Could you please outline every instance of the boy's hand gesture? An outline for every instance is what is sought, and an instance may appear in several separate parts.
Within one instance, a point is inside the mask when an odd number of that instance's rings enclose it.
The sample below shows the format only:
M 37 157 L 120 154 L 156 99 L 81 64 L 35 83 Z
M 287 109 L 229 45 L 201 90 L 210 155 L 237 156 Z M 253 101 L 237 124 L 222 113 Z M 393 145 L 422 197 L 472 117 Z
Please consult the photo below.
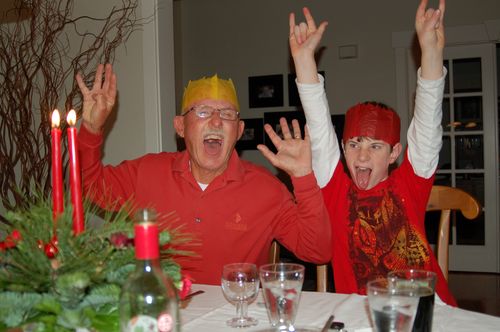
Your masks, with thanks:
M 445 39 L 444 26 L 443 22 L 445 9 L 445 0 L 439 0 L 439 9 L 427 8 L 428 0 L 421 0 L 420 4 L 417 9 L 415 21 L 415 26 L 422 54 L 422 77 L 428 79 L 436 79 L 442 76 L 442 65 L 443 51 L 445 44 Z
M 99 64 L 97 68 L 92 90 L 89 90 L 82 78 L 80 72 L 76 76 L 77 82 L 83 97 L 83 108 L 82 112 L 83 124 L 89 131 L 95 134 L 98 134 L 102 132 L 105 122 L 112 110 L 115 103 L 117 89 L 116 76 L 112 69 L 111 64 L 106 64 L 106 66 Z M 104 73 L 104 81 L 103 78 L 103 71 Z
M 258 150 L 271 162 L 273 166 L 280 168 L 291 176 L 298 177 L 304 176 L 312 172 L 312 162 L 309 133 L 306 126 L 304 139 L 301 138 L 301 131 L 298 121 L 294 119 L 292 122 L 293 130 L 293 136 L 285 118 L 281 118 L 280 123 L 283 139 L 278 135 L 268 123 L 264 128 L 267 134 L 273 143 L 277 150 L 276 154 L 269 150 L 266 146 L 261 144 L 257 146 Z
M 300 22 L 297 26 L 295 22 L 295 14 L 290 12 L 289 21 L 289 40 L 291 53 L 294 58 L 299 56 L 303 53 L 307 53 L 308 56 L 313 55 L 321 40 L 323 34 L 328 23 L 323 21 L 317 29 L 314 19 L 308 8 L 304 6 L 303 11 L 306 22 Z
M 290 12 L 289 19 L 289 41 L 291 54 L 294 60 L 297 73 L 297 78 L 300 83 L 314 83 L 318 82 L 317 75 L 317 71 L 314 54 L 321 40 L 323 34 L 328 24 L 327 22 L 322 22 L 318 28 L 308 8 L 304 6 L 303 11 L 306 22 L 302 22 L 297 25 L 295 21 L 295 14 Z

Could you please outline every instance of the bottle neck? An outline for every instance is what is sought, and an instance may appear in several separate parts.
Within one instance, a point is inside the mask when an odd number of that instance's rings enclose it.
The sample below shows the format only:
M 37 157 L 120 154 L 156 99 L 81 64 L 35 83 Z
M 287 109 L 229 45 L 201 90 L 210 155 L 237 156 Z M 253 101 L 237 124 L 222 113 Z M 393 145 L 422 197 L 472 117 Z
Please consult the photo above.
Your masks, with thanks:
M 154 272 L 154 270 L 161 270 L 161 266 L 159 258 L 154 258 L 156 259 L 136 259 L 136 270 L 140 270 L 145 272 L 150 273 Z

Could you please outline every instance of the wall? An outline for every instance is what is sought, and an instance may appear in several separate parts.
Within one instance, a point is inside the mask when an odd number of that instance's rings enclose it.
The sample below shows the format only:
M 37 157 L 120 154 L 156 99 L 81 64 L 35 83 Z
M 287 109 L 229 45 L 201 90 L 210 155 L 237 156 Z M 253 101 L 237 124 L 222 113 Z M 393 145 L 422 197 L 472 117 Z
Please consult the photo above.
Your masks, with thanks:
M 179 100 L 181 88 L 188 80 L 217 72 L 221 77 L 231 77 L 237 86 L 243 118 L 262 117 L 265 111 L 279 111 L 293 109 L 287 106 L 286 79 L 285 84 L 285 106 L 281 108 L 248 109 L 248 76 L 279 74 L 286 75 L 290 70 L 288 47 L 288 13 L 293 10 L 302 21 L 301 7 L 308 6 L 318 21 L 327 20 L 329 25 L 323 39 L 322 45 L 325 49 L 319 62 L 319 69 L 326 71 L 326 88 L 332 113 L 343 113 L 349 106 L 361 101 L 375 99 L 396 107 L 396 79 L 393 48 L 391 43 L 392 32 L 413 30 L 415 10 L 419 2 L 394 0 L 381 1 L 333 1 L 329 0 L 301 1 L 279 0 L 179 0 L 174 3 L 176 18 L 176 50 L 177 96 Z M 479 5 L 467 0 L 454 0 L 447 2 L 445 26 L 458 26 L 480 24 L 487 20 L 500 19 L 500 0 L 481 0 Z M 358 59 L 338 60 L 338 45 L 358 45 Z M 246 151 L 242 157 L 260 163 L 267 164 L 257 151 Z M 408 114 L 408 110 L 397 110 L 402 114 Z M 429 1 L 435 7 L 438 1 Z
M 144 94 L 142 88 L 144 84 L 142 58 L 143 45 L 141 31 L 135 31 L 125 44 L 118 48 L 115 58 L 114 67 L 118 81 L 118 89 L 117 106 L 110 118 L 110 130 L 105 140 L 104 153 L 104 162 L 116 164 L 125 159 L 130 159 L 145 153 L 145 139 Z M 75 1 L 74 15 L 87 15 L 95 17 L 104 17 L 115 6 L 121 5 L 121 0 L 102 1 L 91 0 L 87 1 Z M 141 12 L 139 7 L 139 18 Z
M 118 105 L 114 114 L 111 118 L 112 126 L 106 139 L 104 150 L 104 163 L 116 164 L 123 160 L 135 158 L 149 152 L 171 151 L 176 149 L 175 133 L 173 129 L 172 121 L 175 114 L 175 107 L 173 27 L 173 0 L 139 0 L 136 15 L 142 25 L 134 32 L 124 46 L 120 47 L 116 53 L 114 66 L 118 79 Z M 91 0 L 83 2 L 78 2 L 74 12 L 83 15 L 88 12 L 98 16 L 108 12 L 114 6 L 120 6 L 122 1 L 116 0 L 104 1 Z

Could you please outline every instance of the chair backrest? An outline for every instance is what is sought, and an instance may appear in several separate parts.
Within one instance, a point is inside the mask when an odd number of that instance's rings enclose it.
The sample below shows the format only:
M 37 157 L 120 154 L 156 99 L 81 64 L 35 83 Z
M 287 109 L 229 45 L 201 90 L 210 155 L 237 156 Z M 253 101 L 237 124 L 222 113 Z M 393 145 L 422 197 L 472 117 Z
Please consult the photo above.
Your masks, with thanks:
M 320 265 L 316 265 L 316 291 L 321 292 L 326 292 L 328 287 L 328 264 L 322 264 Z M 277 241 L 273 241 L 270 249 L 269 258 L 269 263 L 278 263 L 279 261 L 280 250 L 280 246 Z
M 438 263 L 446 279 L 448 279 L 449 245 L 449 230 L 451 210 L 458 210 L 469 220 L 475 219 L 481 213 L 481 206 L 475 198 L 461 189 L 445 186 L 434 185 L 432 188 L 429 200 L 427 204 L 426 211 L 441 211 L 438 232 L 438 237 L 436 245 L 436 253 Z

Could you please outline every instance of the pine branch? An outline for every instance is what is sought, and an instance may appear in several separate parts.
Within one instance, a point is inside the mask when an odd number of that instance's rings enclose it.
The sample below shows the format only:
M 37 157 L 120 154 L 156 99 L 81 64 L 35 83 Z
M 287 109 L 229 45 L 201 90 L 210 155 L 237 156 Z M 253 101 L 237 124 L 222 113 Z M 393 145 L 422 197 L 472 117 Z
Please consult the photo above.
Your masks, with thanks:
M 72 205 L 67 204 L 62 215 L 57 219 L 57 224 L 53 224 L 51 205 L 40 193 L 36 202 L 29 205 L 26 209 L 8 212 L 5 217 L 7 222 L 0 223 L 0 230 L 10 236 L 17 232 L 20 238 L 10 243 L 9 248 L 0 251 L 0 327 L 14 327 L 29 323 L 35 323 L 37 328 L 43 331 L 72 329 L 79 327 L 97 326 L 108 331 L 118 330 L 117 319 L 118 299 L 121 287 L 130 273 L 135 269 L 135 261 L 134 248 L 132 244 L 133 224 L 128 212 L 132 210 L 129 205 L 125 205 L 115 212 L 104 212 L 104 223 L 93 227 L 88 221 L 102 212 L 85 201 L 85 230 L 77 236 L 72 235 Z M 162 221 L 161 243 L 163 247 L 161 265 L 165 273 L 177 284 L 181 279 L 181 270 L 174 258 L 187 252 L 176 250 L 176 243 L 186 243 L 190 237 L 180 232 L 179 228 L 168 231 L 168 225 L 178 218 L 174 212 L 158 218 Z M 46 249 L 51 244 L 56 250 L 53 258 Z M 3 243 L 9 243 L 7 237 Z M 103 326 L 110 326 L 109 330 Z

